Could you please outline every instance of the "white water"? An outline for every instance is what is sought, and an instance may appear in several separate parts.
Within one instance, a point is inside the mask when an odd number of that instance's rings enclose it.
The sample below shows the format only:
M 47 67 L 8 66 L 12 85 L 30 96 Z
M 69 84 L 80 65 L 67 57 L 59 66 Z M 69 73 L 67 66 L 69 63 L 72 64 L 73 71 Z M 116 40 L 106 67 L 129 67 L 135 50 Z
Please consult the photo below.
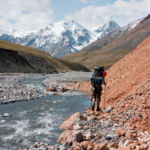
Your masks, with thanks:
M 8 149 L 17 149 L 26 147 L 36 142 L 40 141 L 48 143 L 52 145 L 56 144 L 56 141 L 61 131 L 59 127 L 64 120 L 64 119 L 70 115 L 75 112 L 82 111 L 88 108 L 90 104 L 90 103 L 87 96 L 79 95 L 69 95 L 65 94 L 67 95 L 56 95 L 58 96 L 50 95 L 46 96 L 40 99 L 38 99 L 30 101 L 22 102 L 18 102 L 11 104 L 4 105 L 0 105 L 0 115 L 1 115 L 5 113 L 5 112 L 9 113 L 13 116 L 5 118 L 1 116 L 0 117 L 0 120 L 4 120 L 7 122 L 1 123 L 0 124 L 0 150 Z

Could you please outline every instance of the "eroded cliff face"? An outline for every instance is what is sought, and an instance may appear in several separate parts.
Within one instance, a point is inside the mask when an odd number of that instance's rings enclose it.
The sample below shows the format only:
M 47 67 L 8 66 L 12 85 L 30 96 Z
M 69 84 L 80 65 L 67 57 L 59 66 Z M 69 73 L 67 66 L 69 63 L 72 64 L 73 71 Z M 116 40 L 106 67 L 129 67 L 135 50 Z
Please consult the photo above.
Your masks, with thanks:
M 102 98 L 101 107 L 103 108 L 103 112 L 93 112 L 89 109 L 79 114 L 75 114 L 67 119 L 62 125 L 61 128 L 66 130 L 60 136 L 58 140 L 59 142 L 64 143 L 68 145 L 72 145 L 72 149 L 76 150 L 79 149 L 86 149 L 97 150 L 108 149 L 112 148 L 121 150 L 122 149 L 139 149 L 146 150 L 150 149 L 150 117 L 149 113 L 150 109 L 150 37 L 148 37 L 133 51 L 118 62 L 110 68 L 107 72 L 106 82 L 107 84 L 106 88 L 105 93 L 103 91 Z M 90 82 L 83 82 L 75 86 L 80 91 L 86 92 L 90 93 Z
M 52 66 L 49 65 L 45 60 L 40 57 L 29 54 L 19 52 L 15 51 L 8 50 L 0 48 L 0 72 L 3 73 L 57 73 L 56 69 Z

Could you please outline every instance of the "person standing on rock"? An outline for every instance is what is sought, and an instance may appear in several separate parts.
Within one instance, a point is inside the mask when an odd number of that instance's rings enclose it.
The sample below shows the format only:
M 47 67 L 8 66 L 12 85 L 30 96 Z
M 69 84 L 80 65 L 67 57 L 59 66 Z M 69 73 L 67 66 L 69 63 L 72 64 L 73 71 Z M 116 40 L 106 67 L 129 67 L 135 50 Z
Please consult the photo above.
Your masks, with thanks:
M 104 70 L 104 67 L 95 66 L 94 68 L 94 72 L 91 78 L 91 83 L 92 95 L 91 99 L 93 103 L 92 106 L 92 110 L 94 110 L 96 101 L 97 101 L 97 106 L 96 110 L 99 111 L 100 111 L 100 104 L 101 98 L 102 88 L 102 84 L 106 85 L 105 79 L 106 73 Z

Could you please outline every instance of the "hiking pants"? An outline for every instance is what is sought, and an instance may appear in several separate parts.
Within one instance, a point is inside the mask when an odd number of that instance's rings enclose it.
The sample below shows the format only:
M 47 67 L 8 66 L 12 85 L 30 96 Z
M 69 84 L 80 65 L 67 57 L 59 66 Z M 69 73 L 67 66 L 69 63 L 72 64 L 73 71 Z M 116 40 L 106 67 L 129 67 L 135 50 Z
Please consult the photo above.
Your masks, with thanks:
M 100 88 L 95 88 L 93 89 L 92 98 L 96 99 L 95 100 L 93 106 L 94 107 L 95 107 L 95 103 L 97 100 L 97 109 L 99 109 L 100 101 L 101 101 L 101 97 L 102 87 L 98 87 Z

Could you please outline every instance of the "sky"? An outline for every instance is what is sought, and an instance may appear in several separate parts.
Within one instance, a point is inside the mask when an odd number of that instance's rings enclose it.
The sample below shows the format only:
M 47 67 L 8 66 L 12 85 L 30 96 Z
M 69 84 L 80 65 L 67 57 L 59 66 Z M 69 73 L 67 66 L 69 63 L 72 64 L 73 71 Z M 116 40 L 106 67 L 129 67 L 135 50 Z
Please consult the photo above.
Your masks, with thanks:
M 37 31 L 47 26 L 52 23 L 62 21 L 74 20 L 85 27 L 92 30 L 92 29 L 101 25 L 105 23 L 110 20 L 116 21 L 120 26 L 124 26 L 133 21 L 137 20 L 146 16 L 150 13 L 150 0 L 0 0 L 0 30 L 9 31 L 13 29 L 26 31 L 27 32 L 33 31 Z

